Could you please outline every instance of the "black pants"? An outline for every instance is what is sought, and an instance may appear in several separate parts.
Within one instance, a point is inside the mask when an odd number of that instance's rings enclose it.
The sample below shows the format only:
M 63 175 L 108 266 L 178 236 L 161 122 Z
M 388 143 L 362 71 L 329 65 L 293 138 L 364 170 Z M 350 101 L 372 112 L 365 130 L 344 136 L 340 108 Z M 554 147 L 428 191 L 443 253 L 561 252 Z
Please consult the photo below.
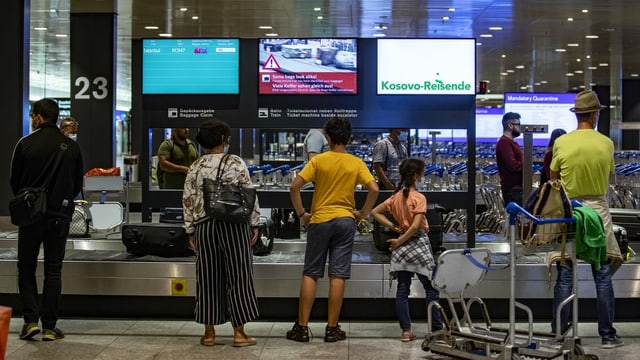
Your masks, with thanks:
M 522 206 L 523 202 L 523 194 L 522 190 L 512 190 L 510 191 L 504 191 L 502 192 L 504 203 L 505 206 L 509 204 L 510 202 L 514 202 L 519 205 Z
M 37 323 L 40 317 L 40 313 L 37 299 L 38 291 L 36 279 L 36 271 L 41 244 L 44 250 L 44 279 L 41 320 L 43 328 L 53 329 L 58 319 L 58 312 L 61 290 L 61 279 L 62 263 L 64 258 L 66 242 L 69 230 L 69 220 L 57 218 L 47 218 L 37 223 L 19 228 L 18 243 L 18 283 L 24 321 Z

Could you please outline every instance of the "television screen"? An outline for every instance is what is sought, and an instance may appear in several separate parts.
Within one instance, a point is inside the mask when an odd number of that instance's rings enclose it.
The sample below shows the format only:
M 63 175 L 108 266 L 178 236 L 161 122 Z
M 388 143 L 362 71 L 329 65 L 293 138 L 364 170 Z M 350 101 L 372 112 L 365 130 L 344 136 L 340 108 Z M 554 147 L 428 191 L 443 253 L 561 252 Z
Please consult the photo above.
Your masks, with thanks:
M 476 48 L 475 39 L 377 39 L 377 94 L 447 95 L 476 95 L 476 78 L 475 74 L 476 64 Z
M 142 94 L 239 94 L 239 39 L 215 39 L 196 38 L 192 39 L 142 39 Z
M 531 125 L 548 125 L 548 133 L 544 134 L 538 133 L 533 133 L 533 140 L 534 146 L 547 146 L 549 137 L 552 131 L 557 128 L 561 128 L 568 132 L 577 128 L 577 122 L 575 114 L 569 110 L 574 104 L 576 94 L 570 93 L 505 93 L 504 98 L 504 112 L 515 112 L 521 114 L 521 123 Z M 515 140 L 522 142 L 522 136 Z
M 502 118 L 505 111 L 501 108 L 476 108 L 476 143 L 496 143 L 503 133 L 502 122 Z
M 357 39 L 322 38 L 304 39 L 284 38 L 276 39 L 259 39 L 259 94 L 287 94 L 304 95 L 341 94 L 357 94 Z

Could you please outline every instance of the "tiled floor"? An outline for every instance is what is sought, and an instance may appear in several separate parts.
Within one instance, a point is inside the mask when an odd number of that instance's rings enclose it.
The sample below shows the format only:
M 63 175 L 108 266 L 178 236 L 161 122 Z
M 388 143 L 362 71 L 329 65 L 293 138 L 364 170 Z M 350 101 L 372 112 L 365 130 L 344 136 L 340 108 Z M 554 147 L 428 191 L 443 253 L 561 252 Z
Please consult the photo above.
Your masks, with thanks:
M 246 332 L 258 340 L 257 345 L 243 348 L 232 347 L 232 331 L 230 325 L 216 326 L 216 345 L 212 347 L 200 346 L 199 339 L 203 332 L 202 326 L 192 321 L 177 321 L 63 319 L 57 324 L 66 332 L 67 338 L 53 342 L 42 342 L 39 335 L 32 341 L 24 341 L 17 338 L 22 322 L 22 318 L 12 318 L 5 359 L 44 359 L 48 360 L 67 359 L 79 360 L 86 359 L 183 359 L 187 360 L 206 359 L 236 359 L 285 360 L 302 358 L 306 360 L 321 359 L 347 359 L 351 360 L 366 359 L 445 359 L 445 357 L 422 351 L 420 338 L 424 335 L 425 324 L 413 324 L 419 339 L 408 343 L 400 342 L 398 325 L 394 322 L 345 322 L 341 324 L 348 336 L 348 340 L 335 343 L 323 343 L 324 323 L 311 323 L 311 330 L 315 337 L 310 343 L 299 343 L 284 339 L 284 334 L 292 324 L 281 322 L 254 322 L 246 325 Z M 596 324 L 584 323 L 579 326 L 585 353 L 598 355 L 600 359 L 635 360 L 640 356 L 640 323 L 616 323 L 619 334 L 625 341 L 626 345 L 618 349 L 602 350 L 596 331 Z M 547 324 L 536 324 L 541 330 L 545 330 Z

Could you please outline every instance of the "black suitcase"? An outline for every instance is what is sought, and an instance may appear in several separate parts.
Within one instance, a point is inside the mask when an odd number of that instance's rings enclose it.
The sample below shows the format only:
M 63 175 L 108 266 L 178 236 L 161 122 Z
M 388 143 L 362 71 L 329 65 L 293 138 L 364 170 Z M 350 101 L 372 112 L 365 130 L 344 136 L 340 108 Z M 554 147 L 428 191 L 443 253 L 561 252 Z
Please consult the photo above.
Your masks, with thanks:
M 628 261 L 629 247 L 628 236 L 627 232 L 625 228 L 617 224 L 613 224 L 613 231 L 620 249 L 622 257 L 626 263 L 627 259 Z
M 187 234 L 182 226 L 169 224 L 157 223 L 140 223 L 138 224 L 126 224 L 122 226 L 122 241 L 126 248 L 128 253 L 140 256 L 151 255 L 166 257 L 186 257 L 195 255 L 194 251 L 189 247 Z
M 162 209 L 161 207 L 159 217 L 159 222 L 164 223 L 184 223 L 183 208 L 171 207 L 167 207 Z
M 269 218 L 265 217 L 261 217 L 258 226 L 258 237 L 255 243 L 252 247 L 253 255 L 258 256 L 264 256 L 268 255 L 272 252 L 274 244 L 274 226 L 273 221 Z
M 640 209 L 618 208 L 610 208 L 610 213 L 612 218 L 612 222 L 625 228 L 627 232 L 628 240 L 631 241 L 640 241 Z

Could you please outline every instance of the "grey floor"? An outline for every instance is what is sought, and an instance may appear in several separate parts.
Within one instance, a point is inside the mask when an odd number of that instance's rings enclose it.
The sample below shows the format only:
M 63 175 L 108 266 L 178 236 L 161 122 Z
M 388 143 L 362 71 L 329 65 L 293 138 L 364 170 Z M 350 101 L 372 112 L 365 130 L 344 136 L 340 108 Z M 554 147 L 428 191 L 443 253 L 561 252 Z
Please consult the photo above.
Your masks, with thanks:
M 158 321 L 140 320 L 61 319 L 58 325 L 67 333 L 67 338 L 53 342 L 41 342 L 39 334 L 31 342 L 18 339 L 18 333 L 22 325 L 22 318 L 12 318 L 6 352 L 6 359 L 71 359 L 75 360 L 88 359 L 188 359 L 270 359 L 283 360 L 303 358 L 307 360 L 318 359 L 368 359 L 448 359 L 442 356 L 421 351 L 421 339 L 424 335 L 425 324 L 414 322 L 414 329 L 419 337 L 415 342 L 403 343 L 399 340 L 400 332 L 395 322 L 345 322 L 341 324 L 348 336 L 347 340 L 335 343 L 323 343 L 324 323 L 312 323 L 310 329 L 315 336 L 310 343 L 299 343 L 284 339 L 284 335 L 292 323 L 276 322 L 255 322 L 247 324 L 246 332 L 258 340 L 257 345 L 243 348 L 232 347 L 232 332 L 229 324 L 216 327 L 216 346 L 206 347 L 199 344 L 199 338 L 203 332 L 202 326 L 191 321 L 162 320 Z M 598 355 L 600 359 L 614 359 L 619 360 L 640 358 L 640 323 L 616 323 L 617 330 L 626 343 L 624 347 L 607 350 L 601 349 L 595 323 L 581 323 L 579 329 L 585 353 Z M 536 327 L 546 331 L 547 324 L 536 324 Z

